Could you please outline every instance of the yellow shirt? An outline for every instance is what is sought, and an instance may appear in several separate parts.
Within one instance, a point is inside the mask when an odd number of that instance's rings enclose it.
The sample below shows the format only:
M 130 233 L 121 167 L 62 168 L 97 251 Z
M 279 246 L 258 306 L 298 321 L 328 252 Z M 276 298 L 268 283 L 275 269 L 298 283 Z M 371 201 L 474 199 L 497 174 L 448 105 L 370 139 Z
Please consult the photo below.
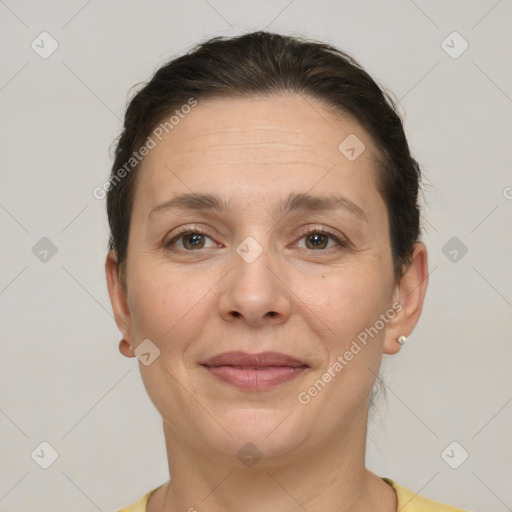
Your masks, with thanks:
M 396 493 L 398 501 L 398 506 L 397 510 L 400 512 L 465 512 L 464 510 L 454 507 L 435 502 L 398 485 L 388 478 L 382 479 L 392 486 Z M 119 511 L 120 512 L 146 512 L 146 505 L 152 493 L 156 491 L 157 487 L 146 494 L 137 502 Z

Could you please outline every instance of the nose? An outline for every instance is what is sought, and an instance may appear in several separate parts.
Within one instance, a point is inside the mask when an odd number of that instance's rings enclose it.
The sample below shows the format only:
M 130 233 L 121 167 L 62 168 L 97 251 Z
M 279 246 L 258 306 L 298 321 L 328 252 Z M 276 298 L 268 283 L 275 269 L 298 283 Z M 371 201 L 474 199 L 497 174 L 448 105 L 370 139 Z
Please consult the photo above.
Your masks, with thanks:
M 286 321 L 290 316 L 292 307 L 290 298 L 294 295 L 288 285 L 283 266 L 277 261 L 278 255 L 271 255 L 269 251 L 261 247 L 261 253 L 255 259 L 245 257 L 242 247 L 233 257 L 233 268 L 222 282 L 223 289 L 219 301 L 219 313 L 226 321 L 244 323 L 252 327 L 277 325 Z M 249 248 L 254 251 L 254 246 Z

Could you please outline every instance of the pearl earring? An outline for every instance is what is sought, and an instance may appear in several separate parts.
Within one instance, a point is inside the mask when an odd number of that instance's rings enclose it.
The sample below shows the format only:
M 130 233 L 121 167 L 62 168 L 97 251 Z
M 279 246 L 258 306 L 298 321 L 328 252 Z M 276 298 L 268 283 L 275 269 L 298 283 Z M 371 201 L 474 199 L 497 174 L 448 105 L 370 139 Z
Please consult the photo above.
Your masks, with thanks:
M 398 343 L 402 345 L 406 343 L 407 339 L 407 337 L 403 335 L 401 336 L 397 339 Z

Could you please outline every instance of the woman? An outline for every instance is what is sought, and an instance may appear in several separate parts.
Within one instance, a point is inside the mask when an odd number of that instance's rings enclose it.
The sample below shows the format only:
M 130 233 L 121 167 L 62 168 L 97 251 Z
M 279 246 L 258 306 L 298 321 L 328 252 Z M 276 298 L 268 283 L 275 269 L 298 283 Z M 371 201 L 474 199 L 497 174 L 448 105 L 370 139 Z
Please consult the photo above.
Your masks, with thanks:
M 105 187 L 111 235 L 106 267 L 108 288 L 117 324 L 123 335 L 119 350 L 127 357 L 137 357 L 146 391 L 162 417 L 171 479 L 122 511 L 329 511 L 460 511 L 428 500 L 364 468 L 368 412 L 382 356 L 397 353 L 419 320 L 427 284 L 427 251 L 419 239 L 419 166 L 410 154 L 400 119 L 391 100 L 352 58 L 329 45 L 262 32 L 227 39 L 216 38 L 162 67 L 129 104 L 109 183 Z

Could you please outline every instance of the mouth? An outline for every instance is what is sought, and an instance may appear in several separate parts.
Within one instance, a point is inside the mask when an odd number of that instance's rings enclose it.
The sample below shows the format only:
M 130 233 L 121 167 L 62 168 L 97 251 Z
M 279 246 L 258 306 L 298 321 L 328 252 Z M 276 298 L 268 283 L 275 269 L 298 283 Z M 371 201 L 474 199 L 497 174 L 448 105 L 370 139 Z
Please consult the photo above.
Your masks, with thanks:
M 291 380 L 297 377 L 310 367 L 307 364 L 289 355 L 276 352 L 265 352 L 254 354 L 242 352 L 226 352 L 215 356 L 200 364 L 215 377 L 223 382 L 244 390 L 260 391 L 270 389 L 278 385 Z

